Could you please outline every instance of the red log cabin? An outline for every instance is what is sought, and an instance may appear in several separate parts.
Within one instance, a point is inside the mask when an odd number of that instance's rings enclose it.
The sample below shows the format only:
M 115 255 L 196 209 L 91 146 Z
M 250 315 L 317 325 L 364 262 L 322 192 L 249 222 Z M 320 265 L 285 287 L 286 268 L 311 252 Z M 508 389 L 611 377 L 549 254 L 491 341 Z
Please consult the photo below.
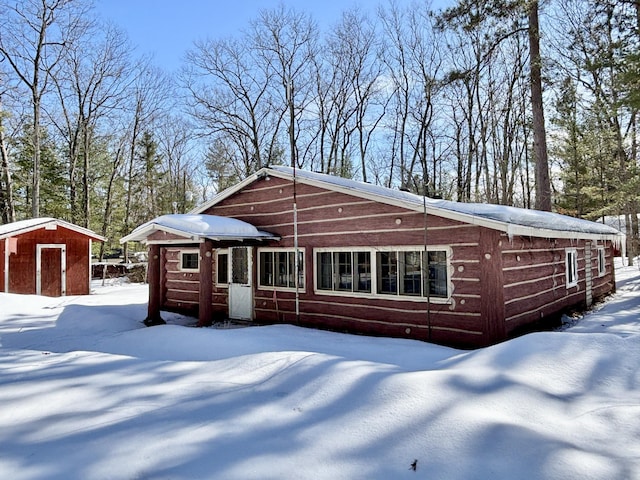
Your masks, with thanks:
M 149 250 L 149 300 L 147 325 L 162 323 L 161 310 L 192 313 L 203 327 L 218 318 L 243 320 L 258 323 L 283 323 L 355 333 L 409 338 L 466 348 L 490 345 L 525 332 L 571 308 L 584 308 L 615 290 L 614 248 L 624 244 L 624 234 L 606 225 L 557 214 L 496 205 L 463 203 L 432 199 L 405 192 L 323 174 L 277 166 L 264 168 L 186 215 L 165 215 L 141 226 L 120 241 L 145 241 Z
M 0 291 L 5 293 L 34 294 L 49 296 L 81 295 L 90 294 L 91 268 L 91 249 L 92 241 L 105 241 L 105 238 L 85 228 L 55 218 L 37 218 L 0 225 Z

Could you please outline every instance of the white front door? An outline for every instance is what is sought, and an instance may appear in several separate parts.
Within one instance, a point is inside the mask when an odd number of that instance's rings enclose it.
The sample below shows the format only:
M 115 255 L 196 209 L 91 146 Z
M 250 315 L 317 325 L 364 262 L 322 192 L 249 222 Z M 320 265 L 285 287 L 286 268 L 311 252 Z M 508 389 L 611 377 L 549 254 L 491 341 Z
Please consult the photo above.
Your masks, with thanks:
M 253 289 L 251 281 L 252 263 L 252 251 L 251 247 L 235 247 L 230 248 L 229 263 L 230 278 L 228 296 L 229 294 L 229 318 L 234 319 L 249 320 L 253 320 Z

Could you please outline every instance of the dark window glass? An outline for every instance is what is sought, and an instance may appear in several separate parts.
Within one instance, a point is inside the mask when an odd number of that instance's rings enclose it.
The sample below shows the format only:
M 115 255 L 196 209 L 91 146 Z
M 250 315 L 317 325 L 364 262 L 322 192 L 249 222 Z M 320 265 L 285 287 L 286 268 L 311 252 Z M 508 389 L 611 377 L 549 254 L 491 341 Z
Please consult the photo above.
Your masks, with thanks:
M 428 258 L 428 266 L 429 278 L 427 283 L 429 290 L 429 295 L 435 297 L 447 298 L 448 281 L 447 274 L 447 266 L 446 251 L 429 251 L 427 256 Z
M 228 253 L 219 253 L 217 256 L 217 284 L 228 284 Z
M 370 293 L 371 291 L 371 256 L 370 252 L 354 252 L 354 262 L 356 266 L 356 281 L 354 285 L 354 290 L 359 292 Z
M 397 252 L 377 252 L 377 284 L 378 293 L 383 294 L 397 294 Z
M 197 270 L 199 266 L 199 253 L 182 253 L 182 269 Z

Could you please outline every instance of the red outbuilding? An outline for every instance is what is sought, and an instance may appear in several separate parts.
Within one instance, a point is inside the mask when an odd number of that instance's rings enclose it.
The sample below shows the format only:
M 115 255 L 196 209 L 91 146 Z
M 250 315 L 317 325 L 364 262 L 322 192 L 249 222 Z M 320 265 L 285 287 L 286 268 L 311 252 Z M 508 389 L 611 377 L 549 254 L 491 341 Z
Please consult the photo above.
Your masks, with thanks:
M 496 343 L 521 333 L 572 308 L 584 308 L 615 290 L 614 249 L 624 244 L 624 235 L 610 226 L 557 214 L 504 206 L 431 199 L 406 192 L 308 171 L 276 166 L 263 169 L 186 215 L 165 215 L 141 226 L 120 241 L 144 241 L 149 247 L 149 307 L 147 324 L 161 323 L 161 309 L 197 314 L 202 326 L 219 317 L 259 323 L 286 323 L 348 332 L 409 338 L 462 347 L 475 347 Z
M 0 225 L 0 291 L 7 293 L 32 294 L 51 296 L 81 295 L 90 293 L 91 270 L 91 249 L 92 241 L 105 241 L 105 238 L 85 228 L 55 218 L 37 218 Z

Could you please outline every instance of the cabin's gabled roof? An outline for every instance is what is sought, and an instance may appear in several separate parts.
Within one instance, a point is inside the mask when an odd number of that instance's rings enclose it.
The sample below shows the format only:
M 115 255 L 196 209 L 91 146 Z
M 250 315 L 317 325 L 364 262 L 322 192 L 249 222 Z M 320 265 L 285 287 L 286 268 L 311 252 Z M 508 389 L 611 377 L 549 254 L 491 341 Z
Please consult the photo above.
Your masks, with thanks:
M 37 218 L 18 221 L 8 224 L 0 225 L 0 239 L 11 237 L 37 230 L 42 228 L 49 229 L 54 229 L 60 226 L 84 235 L 98 241 L 106 241 L 106 238 L 86 228 L 58 219 L 46 217 Z
M 274 240 L 278 241 L 279 237 L 260 230 L 248 223 L 234 218 L 200 214 L 171 214 L 158 217 L 138 227 L 128 235 L 120 239 L 120 243 L 131 241 L 146 241 L 154 244 L 153 240 L 147 240 L 149 236 L 158 231 L 165 232 L 177 236 L 183 242 L 198 243 L 206 238 L 218 241 Z
M 271 176 L 314 186 L 412 210 L 506 232 L 509 236 L 518 235 L 548 238 L 579 238 L 623 242 L 624 235 L 616 229 L 604 224 L 576 218 L 560 214 L 500 205 L 476 203 L 465 203 L 429 198 L 407 192 L 330 175 L 282 166 L 273 166 L 264 168 L 232 187 L 221 192 L 210 201 L 194 209 L 192 213 L 202 213 L 254 182 L 266 177 Z

